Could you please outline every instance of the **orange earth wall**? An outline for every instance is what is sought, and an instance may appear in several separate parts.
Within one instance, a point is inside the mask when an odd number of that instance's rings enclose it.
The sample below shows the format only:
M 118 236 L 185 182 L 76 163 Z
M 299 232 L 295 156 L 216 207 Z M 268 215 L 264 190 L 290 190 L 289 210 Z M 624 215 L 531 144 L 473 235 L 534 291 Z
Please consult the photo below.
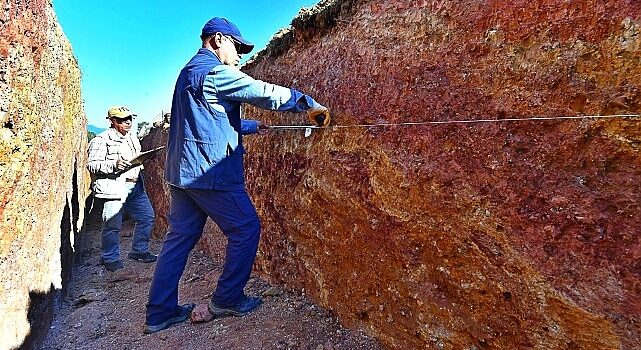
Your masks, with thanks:
M 641 124 L 639 119 L 606 119 L 326 129 L 305 138 L 302 131 L 273 131 L 266 135 L 247 137 L 246 173 L 248 189 L 258 209 L 264 227 L 256 270 L 271 281 L 303 291 L 322 305 L 332 309 L 347 326 L 364 328 L 392 349 L 636 349 L 641 347 L 641 154 Z M 621 0 L 581 1 L 375 1 L 325 1 L 322 6 L 295 19 L 293 31 L 273 41 L 271 46 L 243 69 L 252 76 L 305 91 L 332 110 L 337 125 L 517 118 L 522 117 L 627 114 L 639 112 L 641 77 L 641 2 Z M 279 114 L 246 107 L 244 116 L 274 124 L 305 124 L 304 115 Z M 221 240 L 221 234 L 209 231 L 204 240 Z
M 84 200 L 88 193 L 88 180 L 85 174 L 87 137 L 85 119 L 80 91 L 80 71 L 70 45 L 58 23 L 49 0 L 0 0 L 0 348 L 5 349 L 20 346 L 27 335 L 32 337 L 27 349 L 47 332 L 51 315 L 53 290 L 62 288 L 70 274 L 74 236 L 78 233 L 83 217 Z

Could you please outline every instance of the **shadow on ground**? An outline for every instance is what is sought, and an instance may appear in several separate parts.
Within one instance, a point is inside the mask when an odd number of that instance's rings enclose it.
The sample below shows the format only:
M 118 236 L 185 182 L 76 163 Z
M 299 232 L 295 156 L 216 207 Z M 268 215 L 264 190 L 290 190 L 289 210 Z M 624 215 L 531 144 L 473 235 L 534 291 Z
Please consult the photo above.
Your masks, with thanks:
M 382 349 L 379 343 L 361 331 L 354 331 L 343 328 L 329 311 L 320 308 L 312 303 L 304 296 L 291 293 L 255 277 L 250 280 L 246 289 L 246 294 L 263 296 L 265 303 L 256 311 L 243 317 L 227 317 L 200 324 L 183 323 L 151 335 L 142 335 L 145 306 L 154 265 L 125 260 L 125 268 L 114 272 L 107 272 L 100 264 L 100 238 L 99 219 L 95 208 L 87 217 L 86 231 L 80 242 L 77 263 L 74 267 L 67 295 L 53 322 L 42 348 L 47 349 L 263 349 L 307 349 L 318 350 L 341 349 Z M 195 250 L 190 257 L 180 285 L 180 303 L 192 302 L 205 303 L 210 296 L 222 268 L 222 260 L 213 258 Z M 121 256 L 126 257 L 131 245 L 132 221 L 125 221 L 121 237 Z M 159 252 L 161 241 L 152 241 L 152 251 Z

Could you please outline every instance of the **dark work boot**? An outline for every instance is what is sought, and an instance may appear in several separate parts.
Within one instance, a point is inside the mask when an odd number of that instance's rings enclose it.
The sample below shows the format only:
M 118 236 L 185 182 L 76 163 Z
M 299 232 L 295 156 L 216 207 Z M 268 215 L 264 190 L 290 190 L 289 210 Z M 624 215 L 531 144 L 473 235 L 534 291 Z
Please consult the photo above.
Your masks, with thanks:
M 117 260 L 112 262 L 105 262 L 101 257 L 101 262 L 105 269 L 112 272 L 120 269 L 124 268 L 124 265 L 121 260 Z
M 129 258 L 140 262 L 147 263 L 155 262 L 157 260 L 157 256 L 148 251 L 149 252 L 130 252 L 128 255 Z
M 156 325 L 145 324 L 143 332 L 145 334 L 151 334 L 165 329 L 170 327 L 175 324 L 183 322 L 189 318 L 191 313 L 196 305 L 192 303 L 190 304 L 186 304 L 179 306 L 174 316 Z
M 208 308 L 211 314 L 215 317 L 219 317 L 231 315 L 232 316 L 242 316 L 254 310 L 259 307 L 262 303 L 262 298 L 258 297 L 248 297 L 244 296 L 242 300 L 235 305 L 231 306 L 227 306 L 219 305 L 212 300 L 210 300 L 208 304 Z

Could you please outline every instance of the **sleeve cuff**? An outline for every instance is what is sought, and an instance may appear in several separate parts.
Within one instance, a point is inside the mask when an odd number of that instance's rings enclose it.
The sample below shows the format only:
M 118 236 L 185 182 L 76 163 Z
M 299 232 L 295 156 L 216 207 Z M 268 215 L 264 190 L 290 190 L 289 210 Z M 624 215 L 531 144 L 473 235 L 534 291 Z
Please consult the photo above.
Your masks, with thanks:
M 297 102 L 297 107 L 302 111 L 306 111 L 311 108 L 315 108 L 320 107 L 322 106 L 318 103 L 311 97 L 307 95 L 301 94 L 301 95 Z
M 258 121 L 254 120 L 241 120 L 241 133 L 244 135 L 250 134 L 254 134 L 258 132 Z

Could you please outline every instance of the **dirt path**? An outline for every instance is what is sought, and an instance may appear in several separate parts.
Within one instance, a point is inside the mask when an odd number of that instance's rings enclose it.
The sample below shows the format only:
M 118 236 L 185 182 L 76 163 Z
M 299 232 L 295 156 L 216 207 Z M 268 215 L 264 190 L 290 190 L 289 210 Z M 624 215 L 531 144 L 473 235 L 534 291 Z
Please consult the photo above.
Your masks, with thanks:
M 353 331 L 343 328 L 329 312 L 318 307 L 303 296 L 287 292 L 253 276 L 246 289 L 247 294 L 264 296 L 264 304 L 256 311 L 243 317 L 227 317 L 200 324 L 183 323 L 151 335 L 142 335 L 145 307 L 154 264 L 144 264 L 129 259 L 125 260 L 125 268 L 114 272 L 108 272 L 99 264 L 100 246 L 100 231 L 94 215 L 88 215 L 89 227 L 80 245 L 80 263 L 74 267 L 72 280 L 69 287 L 69 294 L 55 318 L 42 349 L 272 349 L 307 349 L 318 350 L 341 349 L 383 349 L 376 341 L 359 331 Z M 195 250 L 191 255 L 181 282 L 179 295 L 181 303 L 194 302 L 199 304 L 207 301 L 221 271 L 223 260 L 217 260 Z M 125 222 L 121 239 L 121 255 L 127 256 L 131 242 L 132 222 Z M 161 242 L 153 241 L 151 250 L 158 253 Z

